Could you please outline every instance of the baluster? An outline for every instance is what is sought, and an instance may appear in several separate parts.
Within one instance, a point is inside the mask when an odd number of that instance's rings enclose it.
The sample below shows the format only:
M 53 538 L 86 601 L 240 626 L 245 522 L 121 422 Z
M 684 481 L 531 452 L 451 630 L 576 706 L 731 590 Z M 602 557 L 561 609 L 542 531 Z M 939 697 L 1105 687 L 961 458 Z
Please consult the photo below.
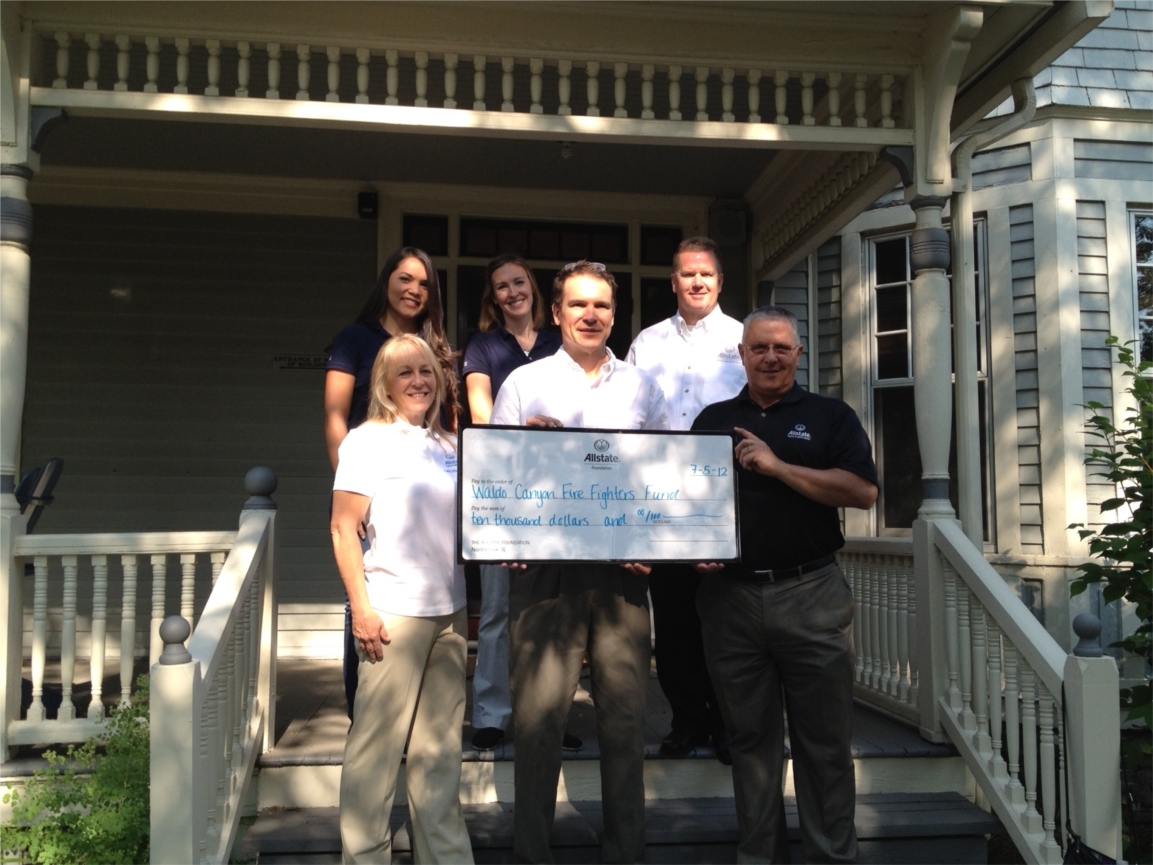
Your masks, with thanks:
M 220 55 L 221 51 L 221 42 L 217 39 L 208 39 L 205 44 L 208 53 L 207 68 L 207 85 L 204 92 L 205 96 L 218 96 L 221 67 Z
M 987 629 L 988 678 L 990 750 L 988 766 L 993 779 L 1003 783 L 1009 778 L 1002 752 L 1002 736 L 1003 714 L 1002 691 L 1001 640 L 999 627 L 991 617 L 987 621 Z
M 786 113 L 787 103 L 787 92 L 786 87 L 789 76 L 788 70 L 775 70 L 773 78 L 775 88 L 774 95 L 775 101 L 776 115 L 775 122 L 780 125 L 788 125 L 789 121 Z
M 222 711 L 220 721 L 223 738 L 223 771 L 217 774 L 217 794 L 222 826 L 228 824 L 229 812 L 227 807 L 234 765 L 234 759 L 235 689 L 235 667 L 240 621 L 228 637 L 226 660 L 218 673 L 218 691 Z
M 501 112 L 512 112 L 516 110 L 513 102 L 514 90 L 514 78 L 513 74 L 515 67 L 515 58 L 511 57 L 501 57 L 501 64 L 502 72 L 501 85 L 502 99 Z
M 680 79 L 683 73 L 683 68 L 679 65 L 670 65 L 668 70 L 669 86 L 669 101 L 670 107 L 669 120 L 674 120 L 678 121 L 682 119 L 682 114 L 680 110 L 681 92 Z
M 866 109 L 867 105 L 866 96 L 867 73 L 859 73 L 855 75 L 854 86 L 854 94 L 855 126 L 861 128 L 868 127 L 868 122 L 866 115 Z
M 211 582 L 213 587 L 215 587 L 227 555 L 225 552 L 214 552 L 210 554 L 211 570 Z
M 627 110 L 625 106 L 626 94 L 626 77 L 628 69 L 628 63 L 614 63 L 614 96 L 615 102 L 614 117 L 628 117 Z
M 129 88 L 127 81 L 130 69 L 130 54 L 131 40 L 128 35 L 117 35 L 114 40 L 117 47 L 117 81 L 113 86 L 113 91 L 124 92 Z
M 205 768 L 204 777 L 211 778 L 211 751 L 209 743 L 210 731 L 206 716 L 202 716 L 199 720 L 199 754 L 198 764 Z M 206 841 L 209 834 L 209 821 L 211 817 L 211 809 L 207 806 L 204 811 L 206 820 L 205 830 L 201 835 L 199 842 L 199 852 L 198 861 L 202 862 L 207 861 Z M 194 785 L 192 792 L 193 797 L 198 795 L 203 798 L 207 798 L 203 789 L 196 789 L 200 787 L 207 787 L 208 785 Z M 211 711 L 211 692 L 203 708 L 206 713 Z
M 587 105 L 586 116 L 600 116 L 600 111 L 598 106 L 599 96 L 599 77 L 600 65 L 599 61 L 588 61 L 586 64 L 586 72 L 587 76 L 586 85 Z
M 908 579 L 908 601 L 909 605 L 908 624 L 908 646 L 917 647 L 917 627 L 915 579 Z M 919 686 L 919 668 L 918 655 L 916 651 L 909 651 L 908 656 L 910 684 L 908 702 L 911 706 L 918 706 Z M 905 569 L 907 575 L 911 569 L 911 563 L 907 563 Z
M 182 574 L 181 587 L 181 616 L 188 621 L 191 626 L 193 620 L 195 605 L 195 564 L 196 558 L 195 554 L 184 553 L 180 555 L 180 561 Z
M 446 109 L 454 109 L 458 106 L 455 98 L 457 85 L 457 67 L 459 60 L 458 54 L 444 54 L 444 61 L 445 70 L 444 79 L 444 86 L 445 98 L 442 105 Z M 366 72 L 365 89 L 367 89 L 367 74 Z
M 558 83 L 558 116 L 569 116 L 573 112 L 570 105 L 571 93 L 571 81 L 572 61 L 563 59 L 558 61 L 558 72 L 559 76 Z
M 483 55 L 475 55 L 473 59 L 474 74 L 473 79 L 474 101 L 473 106 L 473 110 L 481 111 L 486 110 L 485 97 L 485 93 L 486 81 L 485 77 L 486 57 Z
M 339 46 L 328 46 L 326 50 L 327 62 L 327 81 L 328 91 L 325 98 L 326 102 L 339 102 L 340 60 L 341 51 Z
M 947 692 L 949 708 L 953 711 L 959 713 L 962 707 L 959 683 L 959 646 L 956 573 L 947 559 L 942 558 L 942 567 L 944 575 L 944 618 L 946 633 L 948 676 L 948 687 Z
M 987 631 L 985 611 L 976 597 L 970 594 L 972 641 L 973 705 L 976 733 L 974 741 L 977 752 L 987 759 L 990 753 L 991 745 L 988 723 L 988 676 Z
M 84 90 L 97 90 L 100 64 L 100 53 L 101 39 L 99 34 L 93 33 L 87 33 L 84 38 L 88 47 L 87 58 L 87 79 L 82 86 Z
M 150 651 L 150 666 L 158 661 L 162 648 L 162 642 L 159 635 L 159 627 L 164 617 L 164 605 L 166 588 L 167 566 L 167 556 L 163 554 L 157 554 L 150 557 L 153 578 L 152 585 L 152 609 Z
M 399 81 L 399 51 L 394 49 L 389 49 L 385 51 L 387 67 L 386 74 L 386 90 L 387 94 L 385 104 L 390 105 L 399 105 L 398 95 Z
M 280 99 L 279 87 L 281 70 L 281 45 L 277 43 L 267 43 L 268 66 L 267 71 L 268 87 L 265 98 L 274 99 Z
M 71 36 L 67 32 L 57 31 L 54 35 L 57 43 L 56 60 L 56 71 L 57 75 L 52 84 L 53 89 L 67 89 L 68 85 L 67 79 L 70 65 L 70 56 Z
M 735 70 L 730 68 L 724 68 L 722 71 L 722 122 L 735 122 L 735 117 L 733 110 L 733 82 L 735 78 Z
M 149 36 L 144 38 L 147 52 L 145 69 L 146 73 L 146 82 L 143 88 L 143 92 L 150 93 L 157 93 L 160 62 L 159 52 L 161 43 L 159 37 Z
M 26 716 L 28 721 L 45 721 L 46 711 L 42 701 L 46 656 L 47 604 L 48 582 L 48 556 L 35 556 L 34 561 L 34 581 L 31 659 L 32 693 L 32 700 Z
M 1041 785 L 1044 839 L 1040 847 L 1046 854 L 1043 858 L 1049 862 L 1058 862 L 1061 858 L 1061 852 L 1055 838 L 1057 799 L 1055 771 L 1057 758 L 1054 737 L 1054 699 L 1043 683 L 1039 688 L 1040 757 L 1041 771 Z
M 642 119 L 654 119 L 655 115 L 652 107 L 654 92 L 653 80 L 655 73 L 655 65 L 651 64 L 643 64 L 641 72 L 642 79 L 641 90 L 642 107 L 641 116 Z
M 827 76 L 828 92 L 827 101 L 829 113 L 828 125 L 832 127 L 839 127 L 843 125 L 840 116 L 840 87 L 842 79 L 842 73 L 838 72 L 830 72 Z
M 881 688 L 881 570 L 876 563 L 876 556 L 868 556 L 869 582 L 868 628 L 869 636 L 869 653 L 873 658 L 873 667 L 872 674 L 869 678 L 869 684 L 875 692 Z
M 867 688 L 872 678 L 874 660 L 871 652 L 872 646 L 871 596 L 872 590 L 872 576 L 869 564 L 869 556 L 865 554 L 859 554 L 859 568 L 862 612 L 861 621 L 861 640 L 860 651 L 864 657 L 861 682 Z
M 1018 655 L 1015 647 L 1006 638 L 1004 646 L 1005 686 L 1005 723 L 1009 781 L 1007 793 L 1010 801 L 1016 808 L 1024 807 L 1024 789 L 1020 781 L 1020 756 L 1021 740 Z
M 849 581 L 854 602 L 853 637 L 856 657 L 854 671 L 854 678 L 856 682 L 861 682 L 864 668 L 864 657 L 862 631 L 862 618 L 863 614 L 862 595 L 863 590 L 859 554 L 851 553 L 845 556 L 846 574 Z
M 888 693 L 897 698 L 899 690 L 899 682 L 903 674 L 899 649 L 898 618 L 898 606 L 900 602 L 898 595 L 898 575 L 899 565 L 892 555 L 884 557 L 887 572 L 886 581 L 888 592 L 886 632 L 887 637 L 889 680 Z
M 697 110 L 694 118 L 698 121 L 706 121 L 709 119 L 707 111 L 707 82 L 709 75 L 709 67 L 703 66 L 698 66 L 695 71 L 696 89 L 695 93 Z
M 311 55 L 310 46 L 306 44 L 298 44 L 296 49 L 298 61 L 297 68 L 297 76 L 298 88 L 295 99 L 299 101 L 306 101 L 310 99 L 309 92 L 311 69 Z
M 542 78 L 544 63 L 543 58 L 531 58 L 529 63 L 530 71 L 530 113 L 539 115 L 543 113 L 543 107 L 541 103 L 543 92 L 543 82 Z
M 892 110 L 892 86 L 894 82 L 894 76 L 890 74 L 881 75 L 881 124 L 882 128 L 890 129 L 895 127 L 895 121 L 891 118 Z
M 1042 822 L 1037 806 L 1038 757 L 1037 750 L 1037 718 L 1035 672 L 1027 662 L 1022 659 L 1021 670 L 1021 691 L 1022 757 L 1025 791 L 1025 813 L 1023 819 L 1023 828 L 1030 833 L 1040 833 L 1042 826 Z
M 61 655 L 62 702 L 57 715 L 58 720 L 73 720 L 76 715 L 72 697 L 75 677 L 77 585 L 78 557 L 74 555 L 61 556 L 63 572 Z
M 128 703 L 131 692 L 136 624 L 137 566 L 136 555 L 121 555 L 121 564 L 123 575 L 122 587 L 120 655 L 120 704 L 124 705 Z
M 757 69 L 749 69 L 747 73 L 748 91 L 749 123 L 757 123 L 761 122 L 761 117 L 759 113 L 760 101 L 760 87 L 759 83 L 762 75 L 761 70 Z
M 356 55 L 358 64 L 357 71 L 357 86 L 358 92 L 355 98 L 356 104 L 368 104 L 369 100 L 368 89 L 369 85 L 371 50 L 367 48 L 357 48 Z M 453 72 L 453 90 L 455 90 L 455 72 Z M 446 107 L 454 107 L 456 102 L 449 106 L 446 99 Z M 455 67 L 455 55 L 452 55 L 454 60 Z M 446 80 L 446 93 L 447 91 L 447 78 Z
M 258 667 L 262 642 L 262 580 L 254 580 L 250 591 L 251 595 L 250 609 L 251 613 L 251 623 L 247 631 L 249 637 L 250 651 L 248 692 L 249 696 L 247 719 L 251 721 L 260 707 L 258 700 Z
M 1055 720 L 1057 729 L 1056 740 L 1059 745 L 1058 750 L 1057 796 L 1060 814 L 1070 814 L 1071 804 L 1068 800 L 1067 791 L 1067 749 L 1063 746 L 1066 741 L 1064 723 L 1064 709 L 1060 703 L 1056 703 Z M 1063 843 L 1067 846 L 1071 839 L 1065 836 L 1064 828 L 1062 829 Z M 1079 819 L 1079 815 L 1072 815 L 1074 820 Z
M 231 801 L 231 796 L 240 780 L 244 739 L 244 710 L 247 696 L 239 686 L 240 681 L 247 682 L 247 671 L 245 666 L 248 660 L 246 651 L 247 633 L 250 623 L 250 604 L 245 600 L 237 599 L 243 604 L 244 612 L 242 617 L 243 627 L 234 630 L 234 638 L 236 661 L 230 672 L 227 690 L 233 724 L 230 769 L 227 787 L 228 800 Z
M 107 582 L 108 568 L 106 555 L 92 555 L 91 559 L 93 572 L 93 584 L 90 663 L 91 697 L 86 716 L 91 720 L 101 719 L 104 715 L 102 699 L 105 664 L 106 625 L 107 619 Z
M 962 729 L 973 732 L 976 728 L 976 720 L 971 706 L 973 673 L 972 638 L 970 622 L 970 602 L 971 594 L 966 584 L 958 579 L 958 616 L 959 666 L 962 703 L 960 719 Z
M 908 573 L 903 561 L 895 563 L 896 573 L 896 599 L 895 624 L 898 676 L 896 696 L 903 703 L 909 703 L 910 678 L 908 674 L 909 654 L 909 584 Z
M 802 106 L 802 124 L 806 126 L 811 126 L 815 125 L 815 119 L 813 115 L 814 101 L 814 94 L 813 87 L 816 77 L 815 72 L 805 72 L 801 74 L 802 90 L 801 96 Z
M 186 38 L 176 38 L 175 45 L 177 50 L 176 67 L 176 76 L 177 82 L 174 88 L 174 94 L 185 94 L 189 93 L 187 84 L 189 72 L 189 62 L 190 40 Z
M 221 797 L 218 784 L 212 782 L 220 777 L 220 770 L 223 757 L 222 753 L 219 720 L 219 684 L 221 671 L 218 666 L 216 680 L 207 684 L 206 705 L 206 721 L 203 726 L 208 732 L 208 759 L 205 774 L 207 781 L 204 793 L 206 804 L 205 832 L 201 840 L 201 861 L 208 861 L 206 849 L 208 842 L 216 837 L 219 830 L 217 814 Z
M 894 672 L 890 663 L 890 645 L 889 613 L 891 607 L 889 577 L 888 556 L 880 555 L 877 559 L 878 585 L 878 648 L 881 667 L 880 689 L 883 694 L 891 693 L 894 680 Z
M 237 66 L 237 81 L 238 85 L 235 91 L 235 97 L 246 98 L 250 95 L 248 87 L 250 82 L 251 72 L 251 43 L 246 41 L 238 41 L 237 46 L 238 57 Z
M 427 107 L 428 72 L 429 54 L 425 51 L 417 51 L 414 55 L 414 62 L 416 67 L 415 78 L 416 97 L 413 104 L 418 107 Z

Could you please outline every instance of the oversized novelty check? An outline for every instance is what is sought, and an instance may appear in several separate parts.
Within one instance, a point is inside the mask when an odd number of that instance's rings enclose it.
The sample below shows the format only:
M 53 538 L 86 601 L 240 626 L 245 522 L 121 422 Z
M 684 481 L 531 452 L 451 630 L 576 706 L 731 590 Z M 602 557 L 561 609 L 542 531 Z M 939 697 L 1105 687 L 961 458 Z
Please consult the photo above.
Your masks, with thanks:
M 585 561 L 651 562 L 666 561 L 732 561 L 740 558 L 732 438 L 725 434 L 476 426 L 463 429 L 460 442 L 458 538 L 461 559 L 466 562 Z

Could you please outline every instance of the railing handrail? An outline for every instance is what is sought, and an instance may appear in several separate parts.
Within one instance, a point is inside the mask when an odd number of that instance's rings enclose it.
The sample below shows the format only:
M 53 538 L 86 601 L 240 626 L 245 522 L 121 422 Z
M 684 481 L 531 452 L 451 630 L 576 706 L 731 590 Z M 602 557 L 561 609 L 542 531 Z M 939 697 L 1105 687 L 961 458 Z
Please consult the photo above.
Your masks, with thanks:
M 40 555 L 87 555 L 146 554 L 224 551 L 230 549 L 238 533 L 227 531 L 157 531 L 136 533 L 69 533 L 20 536 L 14 539 L 14 555 L 25 557 Z
M 225 644 L 224 637 L 233 629 L 238 611 L 237 600 L 255 576 L 267 548 L 270 532 L 270 523 L 276 511 L 249 511 L 244 513 L 244 519 L 219 577 L 205 606 L 187 647 L 193 659 L 199 662 L 202 681 L 209 682 L 215 677 Z
M 908 538 L 851 536 L 845 538 L 845 546 L 838 552 L 849 553 L 881 554 L 911 556 L 914 554 L 913 539 Z
M 1005 581 L 964 533 L 959 523 L 947 519 L 933 522 L 935 543 L 962 579 L 1033 669 L 1039 674 L 1046 688 L 1059 698 L 1067 654 L 1036 618 L 1027 609 Z

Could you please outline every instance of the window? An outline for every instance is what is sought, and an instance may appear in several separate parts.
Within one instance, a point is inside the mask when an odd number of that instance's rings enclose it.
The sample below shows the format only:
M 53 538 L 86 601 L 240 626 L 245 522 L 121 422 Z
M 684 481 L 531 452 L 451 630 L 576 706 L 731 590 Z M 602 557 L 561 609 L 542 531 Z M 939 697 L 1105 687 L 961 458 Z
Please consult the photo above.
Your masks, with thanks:
M 1153 213 L 1141 212 L 1133 212 L 1132 217 L 1132 224 L 1134 251 L 1136 296 L 1136 335 L 1139 342 L 1139 359 L 1143 361 L 1153 361 Z
M 911 330 L 912 272 L 909 256 L 909 234 L 872 239 L 867 246 L 870 293 L 871 360 L 870 375 L 874 441 L 881 487 L 876 510 L 878 534 L 907 534 L 922 502 L 921 487 L 922 468 L 915 419 Z M 986 309 L 984 279 L 984 222 L 973 224 L 976 248 L 975 267 L 976 332 L 978 351 L 978 392 L 984 535 L 990 539 L 990 520 L 987 400 L 987 349 L 984 342 Z M 957 508 L 955 414 L 949 457 L 950 499 Z M 952 345 L 940 347 L 952 357 Z

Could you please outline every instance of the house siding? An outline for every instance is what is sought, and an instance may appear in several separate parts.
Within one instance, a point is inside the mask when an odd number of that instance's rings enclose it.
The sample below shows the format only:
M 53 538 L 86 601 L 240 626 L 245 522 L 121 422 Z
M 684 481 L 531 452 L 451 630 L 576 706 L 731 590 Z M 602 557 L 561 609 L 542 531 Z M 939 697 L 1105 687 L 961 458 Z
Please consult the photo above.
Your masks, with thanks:
M 1009 208 L 1011 275 L 1014 313 L 1013 318 L 1015 357 L 1021 544 L 1021 552 L 1028 554 L 1043 554 L 1043 508 L 1040 471 L 1041 458 L 1040 452 L 1039 393 L 1037 369 L 1037 351 L 1033 208 L 1031 204 Z
M 971 163 L 972 189 L 979 190 L 984 188 L 1028 181 L 1032 179 L 1032 168 L 1031 147 L 1029 141 L 1018 145 L 985 151 L 974 155 Z
M 818 391 L 822 394 L 843 399 L 842 351 L 841 254 L 839 238 L 834 238 L 818 248 L 817 255 L 818 375 L 817 380 Z
M 800 365 L 798 366 L 796 380 L 802 387 L 809 389 L 811 380 L 809 365 L 811 357 L 808 335 L 809 331 L 808 276 L 808 258 L 806 257 L 775 283 L 773 291 L 774 303 L 787 309 L 797 317 L 799 330 L 804 351 Z
M 1074 169 L 1076 178 L 1091 178 L 1148 181 L 1153 160 L 1153 144 L 1140 142 L 1112 141 L 1074 139 Z

